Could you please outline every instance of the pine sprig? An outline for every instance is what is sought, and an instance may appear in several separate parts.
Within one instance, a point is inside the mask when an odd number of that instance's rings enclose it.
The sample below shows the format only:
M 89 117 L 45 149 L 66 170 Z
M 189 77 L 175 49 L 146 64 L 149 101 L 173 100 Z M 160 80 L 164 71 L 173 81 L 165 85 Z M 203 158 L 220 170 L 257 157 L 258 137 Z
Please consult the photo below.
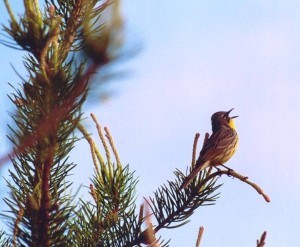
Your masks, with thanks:
M 182 174 L 178 171 L 174 174 L 178 177 L 174 182 L 169 180 L 167 185 L 162 185 L 159 189 L 154 192 L 154 198 L 150 197 L 149 200 L 145 198 L 147 203 L 151 209 L 156 220 L 158 224 L 154 229 L 156 233 L 157 232 L 162 229 L 165 228 L 169 229 L 179 227 L 189 222 L 188 219 L 198 207 L 208 205 L 213 205 L 217 198 L 218 194 L 215 193 L 216 191 L 221 185 L 216 185 L 217 178 L 215 178 L 210 181 L 199 191 L 196 193 L 194 189 L 181 190 L 179 189 L 182 182 Z
M 160 230 L 165 228 L 168 229 L 179 227 L 188 223 L 188 219 L 198 207 L 208 205 L 213 205 L 218 197 L 218 193 L 215 192 L 221 185 L 216 184 L 218 176 L 211 177 L 211 178 L 199 187 L 198 185 L 205 180 L 207 173 L 204 171 L 199 173 L 196 179 L 193 180 L 188 188 L 182 191 L 180 188 L 184 180 L 185 176 L 180 170 L 174 172 L 176 177 L 175 181 L 169 181 L 154 192 L 154 197 L 150 197 L 149 199 L 145 199 L 153 214 L 157 222 L 157 224 L 154 229 L 154 233 L 156 233 Z M 200 134 L 196 133 L 194 140 L 192 152 L 192 161 L 190 169 L 193 167 L 196 160 L 197 146 Z M 208 136 L 205 136 L 204 142 L 207 140 Z
M 77 213 L 79 222 L 75 222 L 73 229 L 75 237 L 77 232 L 88 231 L 87 238 L 82 236 L 75 238 L 76 246 L 124 246 L 125 244 L 138 238 L 140 231 L 140 224 L 137 216 L 135 212 L 135 189 L 137 181 L 134 177 L 134 173 L 130 171 L 128 165 L 123 168 L 115 147 L 113 140 L 108 128 L 104 128 L 106 134 L 104 135 L 103 131 L 96 119 L 94 115 L 92 115 L 94 121 L 97 127 L 98 133 L 106 154 L 107 161 L 105 162 L 103 157 L 93 140 L 82 125 L 78 125 L 78 127 L 85 137 L 90 145 L 92 153 L 95 170 L 95 176 L 91 179 L 90 192 L 94 202 L 87 202 L 81 201 L 82 207 Z M 110 152 L 110 148 L 112 150 L 116 163 L 113 162 Z
M 192 186 L 183 191 L 179 189 L 185 176 L 179 171 L 174 172 L 177 178 L 174 182 L 168 180 L 168 184 L 162 186 L 154 193 L 154 197 L 146 201 L 154 216 L 157 222 L 157 226 L 153 226 L 149 219 L 150 215 L 144 212 L 144 207 L 142 205 L 138 216 L 135 212 L 136 208 L 135 204 L 134 191 L 136 181 L 129 169 L 129 165 L 123 168 L 112 138 L 107 128 L 104 127 L 105 135 L 95 116 L 92 114 L 105 154 L 107 161 L 105 160 L 91 137 L 82 125 L 78 124 L 78 127 L 90 145 L 95 169 L 96 173 L 92 180 L 90 187 L 90 193 L 93 199 L 93 202 L 86 203 L 82 201 L 82 208 L 78 213 L 79 222 L 75 223 L 74 236 L 78 235 L 75 232 L 86 231 L 91 231 L 87 236 L 93 236 L 87 239 L 83 239 L 82 235 L 76 240 L 78 245 L 83 245 L 87 243 L 93 246 L 140 246 L 143 244 L 150 244 L 154 246 L 168 246 L 168 242 L 166 242 L 160 238 L 155 236 L 158 231 L 164 228 L 172 228 L 181 226 L 187 223 L 188 219 L 199 206 L 210 205 L 214 203 L 218 195 L 214 192 L 222 185 L 216 185 L 217 177 L 212 178 L 196 190 Z M 206 175 L 203 171 L 199 176 L 202 181 Z M 142 225 L 147 222 L 146 230 L 142 230 Z M 114 163 L 110 150 L 112 150 L 116 163 Z M 197 183 L 195 181 L 190 185 L 196 187 Z

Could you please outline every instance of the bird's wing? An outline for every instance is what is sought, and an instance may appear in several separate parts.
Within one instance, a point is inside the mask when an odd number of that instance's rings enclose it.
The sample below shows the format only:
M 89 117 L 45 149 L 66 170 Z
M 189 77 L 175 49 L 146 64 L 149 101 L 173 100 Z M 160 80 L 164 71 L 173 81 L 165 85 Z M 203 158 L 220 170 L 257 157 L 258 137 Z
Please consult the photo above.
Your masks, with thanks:
M 197 162 L 198 164 L 203 163 L 204 163 L 208 160 L 214 160 L 215 157 L 222 154 L 224 151 L 232 142 L 236 137 L 236 132 L 232 129 L 223 129 L 225 130 L 214 132 L 211 136 L 207 141 L 201 150 L 199 158 Z
M 235 130 L 229 129 L 223 129 L 222 131 L 218 131 L 212 134 L 203 147 L 200 153 L 200 155 L 195 165 L 195 166 L 191 172 L 185 179 L 183 183 L 180 188 L 186 188 L 191 181 L 195 178 L 200 171 L 210 166 L 211 165 L 218 165 L 214 162 L 219 159 L 218 156 L 222 157 L 224 154 L 224 150 L 226 150 L 230 144 L 234 142 L 236 138 L 236 134 Z

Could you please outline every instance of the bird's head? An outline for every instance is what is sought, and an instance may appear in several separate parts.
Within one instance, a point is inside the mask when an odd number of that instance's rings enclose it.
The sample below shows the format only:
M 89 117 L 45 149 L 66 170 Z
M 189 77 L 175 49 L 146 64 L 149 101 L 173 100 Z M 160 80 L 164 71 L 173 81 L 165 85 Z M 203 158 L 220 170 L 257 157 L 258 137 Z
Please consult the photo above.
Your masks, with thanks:
M 239 116 L 235 116 L 231 117 L 229 116 L 230 112 L 235 108 L 232 108 L 232 109 L 226 112 L 227 111 L 222 111 L 214 113 L 211 118 L 212 126 L 212 131 L 214 132 L 221 128 L 222 127 L 226 126 L 231 128 L 235 130 L 234 119 L 235 118 Z

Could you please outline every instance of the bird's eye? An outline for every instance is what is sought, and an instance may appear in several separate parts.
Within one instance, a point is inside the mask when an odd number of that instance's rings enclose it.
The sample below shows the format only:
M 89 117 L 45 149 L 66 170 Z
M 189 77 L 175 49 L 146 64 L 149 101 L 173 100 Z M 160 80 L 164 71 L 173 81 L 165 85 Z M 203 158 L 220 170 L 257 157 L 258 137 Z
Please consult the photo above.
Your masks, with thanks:
M 223 116 L 222 114 L 222 119 L 226 120 L 224 121 L 229 121 L 230 117 L 226 114 L 224 114 Z

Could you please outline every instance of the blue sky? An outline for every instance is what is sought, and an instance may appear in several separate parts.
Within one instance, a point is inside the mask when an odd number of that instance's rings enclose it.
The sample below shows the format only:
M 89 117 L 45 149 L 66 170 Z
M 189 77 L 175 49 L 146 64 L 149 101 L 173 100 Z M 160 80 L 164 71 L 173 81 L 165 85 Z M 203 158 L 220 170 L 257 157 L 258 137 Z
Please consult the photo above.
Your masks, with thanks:
M 151 196 L 153 191 L 167 180 L 174 178 L 172 172 L 177 168 L 184 170 L 190 163 L 193 138 L 196 132 L 204 133 L 211 130 L 210 119 L 212 113 L 221 110 L 228 110 L 235 106 L 234 114 L 241 116 L 236 119 L 236 125 L 240 138 L 239 149 L 227 165 L 258 183 L 271 198 L 271 203 L 267 203 L 250 187 L 237 180 L 224 177 L 219 180 L 224 184 L 220 189 L 221 195 L 215 206 L 200 208 L 191 218 L 191 222 L 181 228 L 160 232 L 164 239 L 172 238 L 170 246 L 194 246 L 199 226 L 204 225 L 205 231 L 202 246 L 253 247 L 264 230 L 268 231 L 267 246 L 295 246 L 300 244 L 300 236 L 298 232 L 300 216 L 300 199 L 299 180 L 300 168 L 299 131 L 300 119 L 299 115 L 300 75 L 300 1 L 294 1 L 170 1 L 146 1 L 128 0 L 122 2 L 122 11 L 126 26 L 127 46 L 132 47 L 142 44 L 143 48 L 137 57 L 115 66 L 117 69 L 131 71 L 130 76 L 113 82 L 109 89 L 114 93 L 108 101 L 85 105 L 86 114 L 94 112 L 102 126 L 108 126 L 113 136 L 123 164 L 129 164 L 139 177 L 138 192 L 138 202 L 142 203 L 142 196 Z M 20 73 L 24 72 L 21 59 L 22 53 L 0 46 L 2 72 L 0 78 L 3 86 L 0 99 L 1 106 L 1 115 L 5 115 L 10 106 L 5 98 L 10 89 L 6 85 L 7 80 L 16 84 L 19 80 L 8 63 L 13 63 Z M 88 183 L 93 171 L 92 163 L 87 158 L 88 147 L 85 142 L 79 142 L 72 155 L 72 159 L 78 163 L 73 176 L 75 186 Z M 8 117 L 4 117 L 1 122 L 1 139 L 5 138 L 5 127 Z M 92 122 L 88 120 L 84 123 L 95 133 Z M 0 142 L 0 149 L 8 149 L 7 142 Z M 1 174 L 6 175 L 8 165 L 1 169 Z M 6 21 L 7 16 L 3 15 L 0 22 Z M 5 186 L 1 183 L 1 196 Z M 82 195 L 87 194 L 82 188 Z

